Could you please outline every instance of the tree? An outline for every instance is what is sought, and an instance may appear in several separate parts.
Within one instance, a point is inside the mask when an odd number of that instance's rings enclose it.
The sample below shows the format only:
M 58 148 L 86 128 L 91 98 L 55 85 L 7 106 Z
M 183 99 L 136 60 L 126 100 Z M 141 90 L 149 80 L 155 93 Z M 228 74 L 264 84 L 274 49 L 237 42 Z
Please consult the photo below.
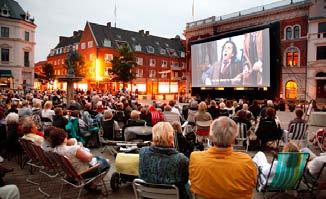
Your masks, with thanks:
M 119 82 L 123 82 L 123 84 L 127 84 L 126 83 L 131 81 L 131 80 L 135 79 L 135 73 L 133 70 L 137 65 L 134 54 L 133 53 L 127 46 L 123 46 L 123 47 L 119 49 L 119 58 L 118 56 L 114 56 L 112 62 L 111 60 L 112 66 L 112 67 L 108 72 L 113 76 L 112 81 Z
M 75 50 L 71 50 L 67 55 L 67 56 L 65 60 L 65 66 L 68 71 L 68 76 L 69 74 L 69 66 L 72 66 L 75 77 L 85 77 L 85 73 L 84 66 L 85 64 L 84 57 L 76 51 Z
M 54 79 L 54 68 L 52 64 L 47 63 L 43 65 L 42 68 L 42 75 L 43 75 L 45 80 L 49 81 L 49 82 Z

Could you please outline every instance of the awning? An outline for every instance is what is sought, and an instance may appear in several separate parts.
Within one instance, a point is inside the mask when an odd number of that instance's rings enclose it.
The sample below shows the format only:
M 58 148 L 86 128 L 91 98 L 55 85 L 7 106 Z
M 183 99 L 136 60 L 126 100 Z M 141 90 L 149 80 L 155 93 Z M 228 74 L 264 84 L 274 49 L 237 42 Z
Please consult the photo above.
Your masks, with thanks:
M 10 70 L 0 70 L 0 77 L 12 77 L 12 71 Z

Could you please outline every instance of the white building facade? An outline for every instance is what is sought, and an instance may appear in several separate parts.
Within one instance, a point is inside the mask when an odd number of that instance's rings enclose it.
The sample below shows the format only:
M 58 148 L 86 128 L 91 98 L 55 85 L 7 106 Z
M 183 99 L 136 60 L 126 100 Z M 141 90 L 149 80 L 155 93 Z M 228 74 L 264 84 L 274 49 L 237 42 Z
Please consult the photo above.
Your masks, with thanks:
M 36 26 L 33 18 L 31 18 L 29 13 L 24 11 L 16 1 L 10 0 L 3 0 L 0 4 L 0 78 L 0 84 L 2 87 L 27 89 L 33 87 L 34 79 L 34 62 L 35 32 Z
M 307 58 L 307 90 L 306 94 L 308 99 L 314 99 L 318 102 L 326 103 L 326 1 L 322 0 L 313 0 L 313 5 L 310 7 L 309 14 L 308 48 L 307 53 L 308 53 Z

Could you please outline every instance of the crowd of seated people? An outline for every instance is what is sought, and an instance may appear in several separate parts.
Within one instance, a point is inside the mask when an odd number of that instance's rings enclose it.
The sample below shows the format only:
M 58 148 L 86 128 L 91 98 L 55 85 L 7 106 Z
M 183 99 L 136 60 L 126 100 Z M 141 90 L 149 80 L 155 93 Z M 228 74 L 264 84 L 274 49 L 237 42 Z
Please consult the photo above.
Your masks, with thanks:
M 20 148 L 18 138 L 27 139 L 41 146 L 45 150 L 52 150 L 60 154 L 65 155 L 72 161 L 75 168 L 80 172 L 91 162 L 102 162 L 103 170 L 109 169 L 110 165 L 105 159 L 93 156 L 87 148 L 90 139 L 101 130 L 105 140 L 124 140 L 124 130 L 129 127 L 152 127 L 152 136 L 153 146 L 140 150 L 140 178 L 152 183 L 176 184 L 180 190 L 180 194 L 185 198 L 190 197 L 190 190 L 196 195 L 211 199 L 216 193 L 231 197 L 242 196 L 249 199 L 252 195 L 252 188 L 254 187 L 257 175 L 254 162 L 249 156 L 243 153 L 233 151 L 232 146 L 236 137 L 238 136 L 237 123 L 245 123 L 248 131 L 251 128 L 260 141 L 262 150 L 268 141 L 281 139 L 282 131 L 272 101 L 268 101 L 261 107 L 255 100 L 250 107 L 245 99 L 235 103 L 233 100 L 208 100 L 200 102 L 194 99 L 189 100 L 189 103 L 181 107 L 173 99 L 166 103 L 154 102 L 150 105 L 144 105 L 137 102 L 132 95 L 122 92 L 116 94 L 89 92 L 77 92 L 74 96 L 74 100 L 67 104 L 62 95 L 36 92 L 24 94 L 5 94 L 1 101 L 0 118 L 6 131 L 5 146 L 1 146 L 1 150 L 13 153 Z M 195 148 L 195 144 L 189 139 L 189 133 L 184 130 L 188 124 L 191 131 L 207 130 L 206 138 L 210 140 L 206 150 L 202 148 Z M 302 120 L 302 111 L 296 111 L 297 117 L 291 124 Z M 208 131 L 202 124 L 209 121 Z M 167 166 L 158 162 L 170 162 Z M 228 181 L 222 179 L 232 176 Z M 198 136 L 197 132 L 191 132 Z M 196 138 L 196 142 L 201 140 Z

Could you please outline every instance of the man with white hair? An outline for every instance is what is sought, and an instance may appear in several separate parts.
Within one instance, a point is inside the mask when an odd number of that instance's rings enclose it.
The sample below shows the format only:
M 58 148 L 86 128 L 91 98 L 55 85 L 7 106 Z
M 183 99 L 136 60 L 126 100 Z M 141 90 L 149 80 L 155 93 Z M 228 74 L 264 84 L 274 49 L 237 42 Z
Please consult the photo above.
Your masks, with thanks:
M 272 100 L 268 100 L 267 99 L 266 104 L 262 109 L 260 113 L 261 118 L 267 117 L 266 116 L 266 109 L 269 107 L 274 108 L 274 105 Z
M 211 125 L 210 136 L 212 146 L 206 151 L 197 151 L 192 153 L 190 157 L 189 173 L 189 177 L 191 185 L 191 191 L 197 196 L 205 198 L 215 198 L 219 195 L 219 198 L 252 198 L 253 190 L 256 184 L 257 170 L 256 166 L 248 154 L 240 152 L 233 151 L 232 146 L 237 135 L 238 129 L 236 123 L 228 117 L 223 116 L 213 121 Z

